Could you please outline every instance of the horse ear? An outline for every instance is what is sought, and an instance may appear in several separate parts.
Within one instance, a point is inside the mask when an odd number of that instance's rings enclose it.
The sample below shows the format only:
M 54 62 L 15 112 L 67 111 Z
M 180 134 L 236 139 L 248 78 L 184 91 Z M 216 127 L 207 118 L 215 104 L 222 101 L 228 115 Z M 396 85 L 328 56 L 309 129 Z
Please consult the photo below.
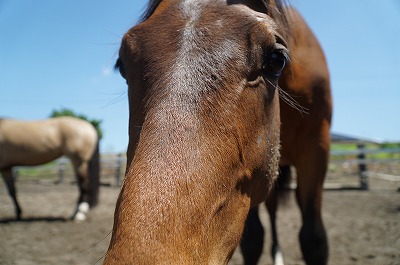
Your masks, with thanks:
M 114 68 L 115 70 L 120 72 L 121 76 L 125 79 L 126 79 L 125 73 L 125 69 L 123 64 L 121 58 L 119 57 L 116 62 L 114 66 Z

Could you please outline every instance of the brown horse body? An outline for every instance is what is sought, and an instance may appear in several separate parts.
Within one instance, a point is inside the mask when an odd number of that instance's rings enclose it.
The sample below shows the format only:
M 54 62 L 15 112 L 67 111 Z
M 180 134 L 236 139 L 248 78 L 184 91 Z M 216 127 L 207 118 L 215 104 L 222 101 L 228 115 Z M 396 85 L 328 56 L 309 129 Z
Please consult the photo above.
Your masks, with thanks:
M 34 166 L 47 163 L 64 155 L 70 159 L 74 167 L 77 177 L 80 189 L 80 195 L 76 212 L 75 213 L 75 219 L 84 219 L 87 211 L 88 204 L 93 207 L 97 202 L 99 171 L 98 136 L 95 128 L 89 123 L 80 119 L 69 117 L 60 117 L 46 120 L 34 121 L 23 121 L 8 119 L 0 119 L 0 170 L 13 200 L 15 205 L 17 218 L 19 219 L 21 215 L 21 210 L 17 201 L 12 169 L 15 166 Z
M 292 57 L 289 67 L 284 72 L 280 79 L 279 86 L 296 100 L 300 108 L 300 112 L 296 107 L 281 101 L 280 110 L 282 124 L 281 129 L 281 142 L 280 177 L 287 181 L 290 177 L 290 165 L 296 169 L 297 183 L 296 198 L 301 211 L 303 225 L 300 232 L 300 240 L 303 256 L 307 264 L 326 264 L 328 256 L 327 236 L 322 222 L 321 215 L 323 184 L 325 177 L 329 158 L 330 136 L 330 124 L 332 112 L 332 104 L 329 73 L 323 52 L 317 40 L 305 22 L 295 10 L 290 10 L 289 14 L 292 36 L 289 40 L 289 47 Z M 261 254 L 263 245 L 263 232 L 256 208 L 250 212 L 246 227 L 252 227 L 245 229 L 241 247 L 245 257 L 245 264 L 255 264 Z M 276 264 L 280 264 L 280 254 L 276 229 L 276 212 L 278 204 L 278 193 L 283 192 L 284 186 L 272 189 L 266 201 L 266 205 L 269 212 L 272 231 L 272 255 Z
M 128 84 L 130 105 L 128 163 L 125 179 L 116 207 L 112 239 L 105 260 L 105 264 L 226 264 L 240 240 L 249 209 L 264 200 L 277 176 L 280 144 L 280 118 L 278 88 L 278 79 L 287 60 L 288 49 L 292 41 L 285 29 L 290 23 L 285 14 L 285 9 L 280 2 L 244 1 L 222 1 L 167 0 L 150 2 L 148 10 L 142 22 L 127 32 L 123 39 L 117 65 Z M 302 50 L 293 48 L 291 67 L 282 73 L 284 80 L 280 83 L 289 94 L 303 96 L 307 106 L 319 103 L 312 103 L 316 92 L 300 85 L 300 89 L 292 85 L 292 79 L 303 78 L 295 66 L 303 64 Z M 281 105 L 283 127 L 292 125 L 291 120 L 300 114 Z M 288 163 L 295 163 L 290 152 L 281 157 Z M 283 148 L 291 147 L 293 137 L 282 141 Z M 295 35 L 293 41 L 299 40 L 301 46 L 310 47 Z M 306 136 L 312 138 L 314 129 L 310 128 Z M 312 59 L 307 57 L 307 64 L 313 64 Z M 305 129 L 296 124 L 295 129 Z

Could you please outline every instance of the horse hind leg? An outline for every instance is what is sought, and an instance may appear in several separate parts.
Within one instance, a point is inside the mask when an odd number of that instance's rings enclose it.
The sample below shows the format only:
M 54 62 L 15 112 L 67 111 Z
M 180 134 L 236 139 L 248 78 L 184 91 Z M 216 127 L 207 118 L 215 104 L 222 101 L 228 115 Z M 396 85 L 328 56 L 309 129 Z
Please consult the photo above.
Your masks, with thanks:
M 73 220 L 78 222 L 86 220 L 88 212 L 90 207 L 89 204 L 89 184 L 88 167 L 88 163 L 86 162 L 74 162 L 73 160 L 74 167 L 75 165 L 75 170 L 79 188 L 79 196 L 76 209 L 72 217 Z
M 12 168 L 6 168 L 8 169 L 3 169 L 2 168 L 1 173 L 6 184 L 8 189 L 9 194 L 11 197 L 13 201 L 15 209 L 17 221 L 18 220 L 22 219 L 21 218 L 22 211 L 19 205 L 18 201 L 16 197 L 16 192 L 13 175 L 12 172 Z
M 257 264 L 262 254 L 264 243 L 264 230 L 259 218 L 258 207 L 253 207 L 249 212 L 240 244 L 241 251 L 244 259 L 244 264 L 248 265 Z M 276 183 L 276 186 L 272 188 L 265 202 L 269 214 L 271 229 L 272 244 L 271 249 L 271 254 L 274 265 L 284 265 L 283 258 L 279 245 L 276 223 L 276 213 L 278 205 L 278 198 L 286 196 L 285 190 L 285 186 L 291 178 L 290 166 L 281 166 L 279 172 L 279 176 Z
M 272 245 L 271 246 L 271 255 L 274 265 L 284 265 L 282 253 L 280 249 L 277 230 L 276 222 L 276 218 L 277 218 L 276 214 L 278 207 L 278 198 L 284 198 L 287 194 L 286 188 L 286 184 L 290 181 L 291 175 L 290 166 L 281 166 L 279 171 L 279 175 L 275 186 L 271 190 L 265 202 L 269 215 L 271 230 Z
M 76 209 L 74 214 L 73 217 L 74 221 L 78 222 L 85 221 L 87 217 L 88 212 L 90 207 L 88 202 L 79 202 Z
M 272 244 L 271 245 L 271 255 L 273 262 L 274 265 L 283 265 L 283 257 L 280 248 L 278 238 L 276 223 L 276 214 L 278 202 L 278 199 L 277 192 L 275 188 L 272 189 L 270 193 L 267 200 L 266 201 L 266 205 L 268 210 L 270 223 L 271 231 Z
M 250 209 L 245 225 L 240 245 L 241 252 L 244 260 L 244 265 L 256 265 L 261 256 L 263 248 L 264 240 L 264 230 L 258 215 L 258 206 L 257 206 Z

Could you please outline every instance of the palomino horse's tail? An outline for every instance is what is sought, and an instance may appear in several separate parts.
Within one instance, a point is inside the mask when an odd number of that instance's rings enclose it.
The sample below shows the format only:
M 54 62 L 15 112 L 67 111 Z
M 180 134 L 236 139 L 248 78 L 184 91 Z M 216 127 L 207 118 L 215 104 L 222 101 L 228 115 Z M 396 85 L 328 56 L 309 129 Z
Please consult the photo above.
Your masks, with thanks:
M 89 190 L 89 204 L 91 208 L 95 207 L 97 205 L 98 201 L 99 192 L 100 180 L 100 158 L 99 145 L 99 141 L 97 141 L 96 148 L 89 162 L 89 181 L 90 185 Z

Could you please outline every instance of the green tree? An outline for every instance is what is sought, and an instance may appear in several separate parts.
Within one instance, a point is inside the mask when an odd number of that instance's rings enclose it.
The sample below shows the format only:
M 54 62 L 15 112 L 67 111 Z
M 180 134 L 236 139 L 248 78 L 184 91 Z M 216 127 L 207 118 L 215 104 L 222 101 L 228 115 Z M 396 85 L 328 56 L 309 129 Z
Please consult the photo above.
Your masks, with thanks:
M 386 149 L 393 148 L 400 148 L 400 142 L 385 142 L 381 144 L 381 148 L 388 148 Z
M 99 140 L 102 139 L 103 133 L 101 126 L 102 120 L 96 119 L 89 119 L 86 115 L 75 113 L 75 112 L 71 110 L 66 108 L 63 108 L 59 110 L 53 110 L 49 117 L 52 117 L 69 116 L 78 118 L 90 122 L 96 129 L 98 134 Z

